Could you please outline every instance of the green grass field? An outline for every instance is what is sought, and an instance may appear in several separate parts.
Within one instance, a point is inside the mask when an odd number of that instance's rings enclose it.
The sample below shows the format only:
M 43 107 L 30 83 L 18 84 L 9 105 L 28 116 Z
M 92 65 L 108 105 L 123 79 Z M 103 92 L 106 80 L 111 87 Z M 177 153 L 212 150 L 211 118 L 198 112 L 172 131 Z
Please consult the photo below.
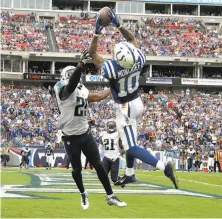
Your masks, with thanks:
M 61 169 L 56 169 L 48 170 L 35 168 L 18 170 L 18 168 L 7 168 L 1 170 L 1 211 L 1 218 L 100 218 L 196 218 L 222 218 L 222 173 L 211 173 L 193 172 L 189 173 L 185 172 L 177 172 L 180 185 L 180 190 L 175 190 L 170 181 L 163 176 L 163 172 L 137 171 L 136 174 L 138 180 L 137 184 L 129 185 L 123 189 L 120 187 L 113 187 L 115 192 L 119 198 L 128 203 L 127 207 L 121 208 L 107 205 L 104 200 L 105 194 L 103 189 L 94 171 L 87 171 L 83 172 L 83 177 L 86 189 L 89 195 L 90 206 L 87 211 L 83 211 L 80 206 L 80 196 L 71 176 L 71 170 Z

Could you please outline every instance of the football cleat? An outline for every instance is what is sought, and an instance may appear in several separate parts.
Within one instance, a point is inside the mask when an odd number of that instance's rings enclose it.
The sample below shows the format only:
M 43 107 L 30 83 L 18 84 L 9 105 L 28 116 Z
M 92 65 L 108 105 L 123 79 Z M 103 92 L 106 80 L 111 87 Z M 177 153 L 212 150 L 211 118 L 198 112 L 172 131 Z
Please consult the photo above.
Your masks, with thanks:
M 82 193 L 81 196 L 81 206 L 83 210 L 87 210 L 89 207 L 89 203 L 87 193 Z
M 124 174 L 124 175 L 119 177 L 119 179 L 113 184 L 116 186 L 121 186 L 122 188 L 127 184 L 136 182 L 136 179 L 135 174 L 134 174 L 130 176 L 128 176 Z
M 165 169 L 164 172 L 165 176 L 167 176 L 173 183 L 176 189 L 177 189 L 179 188 L 178 181 L 175 176 L 174 171 L 174 166 L 172 162 L 170 161 L 165 165 Z
M 125 207 L 127 204 L 119 199 L 117 196 L 114 195 L 110 198 L 106 197 L 108 198 L 105 199 L 109 205 L 114 205 L 120 207 Z

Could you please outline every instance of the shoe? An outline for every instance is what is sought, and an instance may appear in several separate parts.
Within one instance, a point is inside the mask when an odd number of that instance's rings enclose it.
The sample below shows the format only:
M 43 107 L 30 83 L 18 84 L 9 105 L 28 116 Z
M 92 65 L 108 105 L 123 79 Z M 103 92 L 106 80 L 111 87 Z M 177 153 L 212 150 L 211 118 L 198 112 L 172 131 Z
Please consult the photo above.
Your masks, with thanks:
M 134 174 L 130 176 L 128 176 L 124 174 L 124 175 L 119 177 L 118 180 L 113 184 L 116 186 L 120 186 L 124 185 L 125 186 L 127 184 L 131 183 L 135 183 L 136 181 L 136 179 L 135 174 Z
M 125 207 L 127 204 L 119 199 L 117 196 L 114 195 L 110 198 L 106 197 L 108 198 L 105 199 L 109 205 L 114 205 L 120 207 Z
M 89 207 L 89 203 L 87 193 L 82 193 L 81 196 L 81 206 L 83 210 L 87 210 Z
M 167 176 L 173 183 L 176 189 L 177 189 L 179 188 L 178 181 L 175 176 L 174 173 L 174 166 L 172 162 L 170 161 L 165 165 L 165 169 L 164 172 L 165 176 Z

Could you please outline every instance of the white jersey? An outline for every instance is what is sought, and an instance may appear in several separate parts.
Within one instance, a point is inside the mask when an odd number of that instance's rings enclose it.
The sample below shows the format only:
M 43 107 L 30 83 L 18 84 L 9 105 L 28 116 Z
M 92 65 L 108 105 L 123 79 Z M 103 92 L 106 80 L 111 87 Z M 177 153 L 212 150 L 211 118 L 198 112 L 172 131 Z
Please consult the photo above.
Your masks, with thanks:
M 80 135 L 85 133 L 88 129 L 89 128 L 87 116 L 88 112 L 88 100 L 87 102 L 89 92 L 87 88 L 83 85 L 77 86 L 77 87 L 74 91 L 66 100 L 62 101 L 60 100 L 59 95 L 60 92 L 63 86 L 64 87 L 67 83 L 67 81 L 58 81 L 54 87 L 55 92 L 59 110 L 60 114 L 57 119 L 59 127 L 65 135 Z
M 23 150 L 21 151 L 23 151 L 22 155 L 24 156 L 28 156 L 30 154 L 31 150 L 30 148 L 26 149 L 27 148 L 23 148 Z
M 118 158 L 120 154 L 119 149 L 119 137 L 118 132 L 110 133 L 106 133 L 108 132 L 104 133 L 101 140 L 102 140 L 102 143 L 101 148 L 104 152 L 104 156 L 114 161 Z
M 192 150 L 188 149 L 187 152 L 187 159 L 195 157 L 194 156 L 195 150 L 193 148 Z

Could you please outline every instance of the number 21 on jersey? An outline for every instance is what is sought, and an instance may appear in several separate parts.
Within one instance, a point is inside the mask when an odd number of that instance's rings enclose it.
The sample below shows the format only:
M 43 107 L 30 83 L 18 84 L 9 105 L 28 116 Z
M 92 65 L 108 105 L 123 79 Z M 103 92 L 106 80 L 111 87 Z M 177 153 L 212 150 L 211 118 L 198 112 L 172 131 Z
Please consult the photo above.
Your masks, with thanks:
M 103 144 L 105 148 L 105 150 L 114 150 L 114 139 L 104 139 L 103 142 Z

